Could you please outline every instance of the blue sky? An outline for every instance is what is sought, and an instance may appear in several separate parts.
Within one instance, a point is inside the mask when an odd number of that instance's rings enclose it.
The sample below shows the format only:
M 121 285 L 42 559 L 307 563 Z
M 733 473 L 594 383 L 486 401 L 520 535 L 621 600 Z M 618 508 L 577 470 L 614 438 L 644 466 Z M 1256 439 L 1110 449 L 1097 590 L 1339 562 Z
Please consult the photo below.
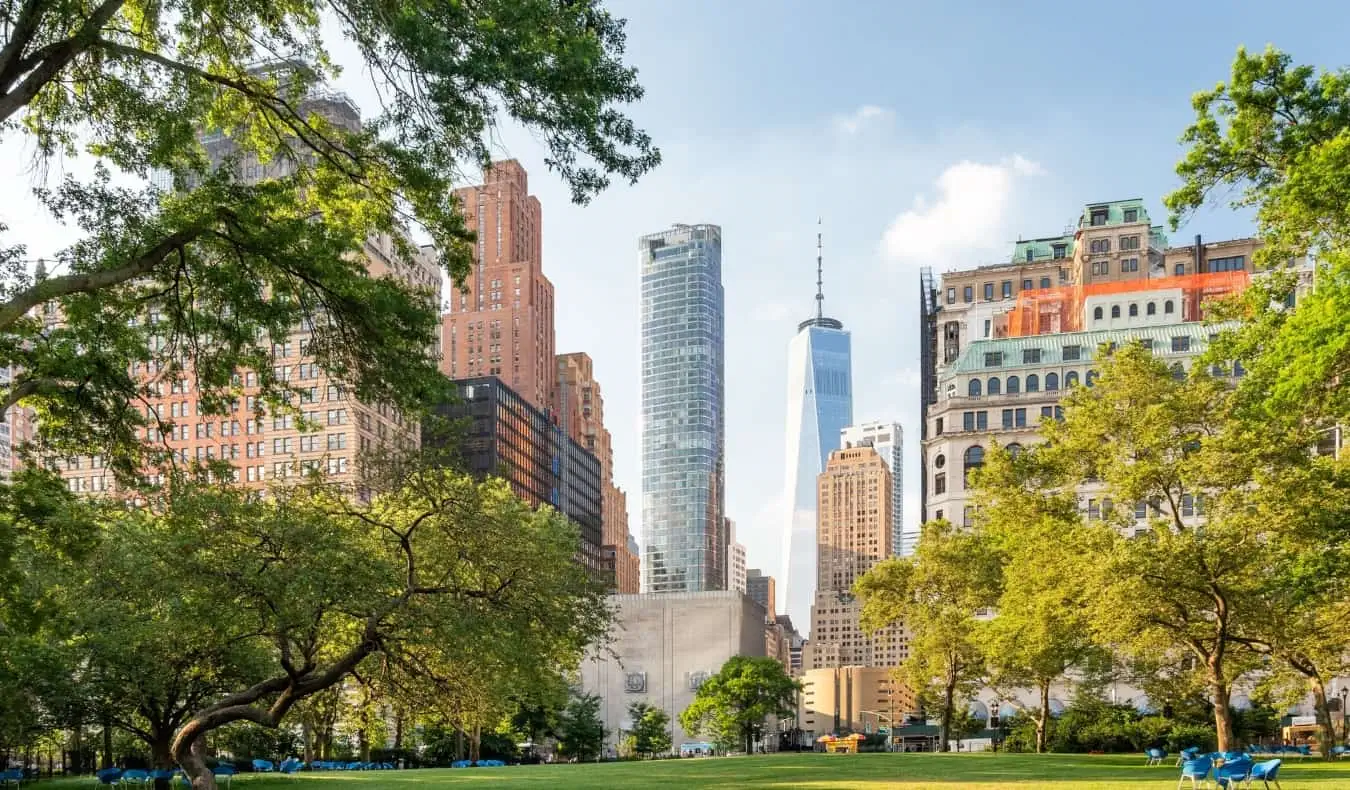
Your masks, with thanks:
M 521 159 L 544 206 L 544 269 L 557 288 L 557 349 L 590 352 L 603 388 L 619 483 L 628 491 L 633 532 L 640 538 L 638 236 L 680 222 L 712 222 L 723 226 L 727 323 L 727 503 L 752 565 L 778 575 L 781 541 L 787 343 L 813 307 L 816 219 L 824 219 L 827 310 L 853 331 L 856 419 L 897 419 L 905 426 L 907 520 L 917 520 L 917 272 L 922 264 L 942 271 L 1004 260 L 1017 237 L 1058 234 L 1085 202 L 1138 196 L 1162 219 L 1160 197 L 1175 184 L 1178 137 L 1191 117 L 1189 95 L 1224 78 L 1239 43 L 1256 50 L 1271 42 L 1304 63 L 1344 66 L 1350 13 L 1335 2 L 1000 2 L 817 2 L 750 0 L 615 0 L 610 8 L 630 20 L 628 61 L 638 67 L 649 95 L 632 113 L 662 146 L 666 163 L 636 186 L 617 185 L 586 208 L 572 206 L 561 183 L 544 169 L 542 148 L 517 128 L 500 131 L 500 154 Z M 0 217 L 14 228 L 5 241 L 27 241 L 36 256 L 67 240 L 18 190 L 0 200 Z M 1203 214 L 1172 238 L 1250 236 L 1246 218 L 1218 209 Z M 378 102 L 347 47 L 334 46 L 336 60 L 350 67 L 339 85 L 370 111 Z M 20 143 L 11 137 L 0 146 L 0 174 L 12 183 L 31 183 Z

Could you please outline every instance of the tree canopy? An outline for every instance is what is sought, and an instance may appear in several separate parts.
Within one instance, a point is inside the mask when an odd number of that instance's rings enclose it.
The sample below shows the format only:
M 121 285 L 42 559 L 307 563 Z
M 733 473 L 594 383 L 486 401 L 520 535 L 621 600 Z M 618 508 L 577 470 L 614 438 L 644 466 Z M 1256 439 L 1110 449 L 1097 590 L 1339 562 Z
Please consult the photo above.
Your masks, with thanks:
M 700 685 L 693 702 L 680 715 L 681 725 L 687 733 L 711 735 L 722 748 L 743 747 L 748 754 L 753 752 L 755 740 L 762 736 L 766 720 L 770 717 L 787 718 L 795 714 L 799 684 L 788 676 L 781 663 L 770 657 L 733 656 L 719 670 Z

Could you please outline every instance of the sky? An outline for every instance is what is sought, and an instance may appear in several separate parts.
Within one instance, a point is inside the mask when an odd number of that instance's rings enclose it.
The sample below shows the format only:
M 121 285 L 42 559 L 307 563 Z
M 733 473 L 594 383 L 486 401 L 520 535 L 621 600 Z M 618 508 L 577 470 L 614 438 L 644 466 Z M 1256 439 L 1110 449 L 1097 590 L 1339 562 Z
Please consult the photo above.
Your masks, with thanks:
M 500 156 L 520 159 L 543 206 L 543 268 L 556 287 L 557 351 L 590 353 L 603 391 L 606 423 L 613 432 L 617 483 L 629 493 L 630 528 L 641 542 L 638 236 L 681 222 L 722 226 L 726 322 L 727 507 L 752 566 L 780 575 L 784 503 L 787 347 L 799 321 L 813 314 L 817 219 L 824 233 L 825 308 L 852 332 L 855 420 L 899 420 L 905 432 L 905 523 L 918 526 L 918 272 L 923 265 L 940 272 L 1007 260 L 1015 239 L 1060 234 L 1087 202 L 1142 197 L 1156 223 L 1164 220 L 1161 197 L 1177 184 L 1178 138 L 1191 118 L 1190 95 L 1227 77 L 1236 47 L 1276 45 L 1304 64 L 1345 67 L 1350 15 L 1336 2 L 1209 0 L 1131 3 L 855 0 L 611 0 L 609 9 L 629 21 L 627 62 L 637 67 L 647 95 L 630 113 L 661 147 L 664 163 L 635 186 L 616 184 L 586 207 L 572 205 L 562 181 L 545 170 L 542 147 L 524 130 L 508 126 L 499 133 Z M 12 228 L 0 241 L 28 243 L 35 255 L 66 241 L 69 233 L 38 213 L 24 188 L 0 193 L 0 219 Z M 1179 244 L 1199 233 L 1213 239 L 1253 235 L 1249 217 L 1220 206 L 1190 219 L 1171 239 Z M 347 68 L 338 85 L 370 113 L 378 102 L 350 49 L 334 42 L 336 61 Z M 0 177 L 12 184 L 34 184 L 22 143 L 8 132 L 0 147 Z

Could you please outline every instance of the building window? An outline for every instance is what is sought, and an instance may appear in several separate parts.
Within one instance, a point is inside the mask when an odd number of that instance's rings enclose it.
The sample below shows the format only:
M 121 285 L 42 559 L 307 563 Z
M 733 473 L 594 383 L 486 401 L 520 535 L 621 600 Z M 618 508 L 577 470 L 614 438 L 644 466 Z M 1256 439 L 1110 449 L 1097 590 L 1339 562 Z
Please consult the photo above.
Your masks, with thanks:
M 945 468 L 945 454 L 938 454 L 934 460 L 934 468 L 941 469 Z
M 980 431 L 984 431 L 988 429 L 988 412 L 982 410 L 975 413 L 976 421 L 976 430 Z
M 973 527 L 973 515 L 974 507 L 968 505 L 963 508 L 963 527 L 968 528 Z
M 1026 262 L 1032 262 L 1034 259 L 1034 253 L 1033 249 L 1029 248 L 1025 252 L 1025 258 Z
M 1001 382 L 999 378 L 995 377 L 988 378 L 987 387 L 987 394 L 992 395 L 1001 395 Z
M 1040 281 L 1040 289 L 1047 289 L 1051 287 L 1051 280 L 1047 277 L 1043 277 Z
M 1091 253 L 1109 253 L 1111 249 L 1110 238 L 1103 238 L 1101 239 L 1094 239 L 1090 241 L 1089 249 Z
M 994 287 L 993 283 L 985 283 L 983 286 L 983 297 L 985 301 L 993 301 L 994 297 Z
M 1124 209 L 1123 216 L 1124 214 L 1124 222 L 1129 223 L 1138 222 L 1138 209 L 1134 208 Z
M 1174 268 L 1174 272 L 1175 276 L 1183 276 L 1185 273 L 1185 263 L 1177 263 Z
M 1079 374 L 1075 371 L 1071 371 L 1066 374 L 1064 383 L 1066 388 L 1073 387 L 1079 383 Z
M 963 429 L 968 432 L 975 431 L 975 412 L 971 411 L 963 412 Z
M 1090 208 L 1090 224 L 1093 226 L 1103 226 L 1107 224 L 1108 210 L 1106 207 Z
M 1190 494 L 1183 494 L 1181 497 L 1181 516 L 1186 517 L 1193 516 L 1195 513 L 1194 502 L 1194 497 Z
M 1104 316 L 1103 309 L 1100 305 L 1094 308 L 1093 315 L 1094 321 L 1098 321 L 1102 320 Z
M 1013 285 L 1012 281 L 1003 281 L 1001 284 L 1001 295 L 1003 299 L 1011 299 L 1013 292 L 1012 285 Z
M 1004 429 L 1011 429 L 1013 426 L 1013 409 L 1003 409 L 1001 413 L 1002 427 Z
M 1150 316 L 1155 315 L 1157 312 L 1156 303 L 1152 302 L 1148 302 L 1146 309 L 1146 314 Z
M 1066 257 L 1066 253 L 1067 245 L 1063 244 L 1054 244 L 1052 247 L 1054 259 L 1062 259 Z
M 1022 358 L 1023 364 L 1037 364 L 1041 362 L 1041 349 L 1037 348 L 1025 349 L 1023 351 Z
M 1090 370 L 1086 373 L 1085 382 L 1086 386 L 1091 387 L 1093 386 L 1097 378 L 1098 373 L 1094 370 Z
M 1208 262 L 1210 272 L 1223 272 L 1242 271 L 1245 267 L 1245 256 L 1231 256 L 1233 257 L 1212 258 Z
M 1062 361 L 1078 361 L 1081 357 L 1081 346 L 1077 345 L 1071 345 L 1069 346 L 1064 346 L 1062 350 Z
M 944 418 L 940 417 L 936 419 L 935 426 L 935 435 L 942 435 L 944 431 Z
M 1019 428 L 1024 428 L 1027 424 L 1026 408 L 1017 408 L 1015 411 L 1015 426 Z M 1009 452 L 1012 453 L 1015 446 L 1020 453 L 1020 446 L 1010 445 L 1009 448 Z
M 946 492 L 946 473 L 937 473 L 934 477 L 934 489 L 933 493 L 936 495 L 940 495 Z
M 964 466 L 963 471 L 967 478 L 972 470 L 982 467 L 984 460 L 984 451 L 981 446 L 977 445 L 967 448 L 964 454 Z
M 1151 351 L 1153 347 L 1153 340 L 1150 338 L 1143 338 L 1138 341 L 1141 347 L 1145 350 Z
M 1026 379 L 1026 392 L 1030 393 L 1039 392 L 1039 377 L 1035 374 L 1029 374 Z
M 1003 363 L 1003 357 L 1002 352 L 986 352 L 984 363 L 986 367 L 1000 367 Z
M 991 320 L 985 319 L 983 326 L 983 338 L 989 338 L 991 333 Z
M 963 300 L 965 303 L 969 303 L 973 301 L 973 287 L 968 285 L 963 288 Z
M 968 384 L 968 397 L 979 397 L 981 394 L 981 381 L 977 379 L 971 379 Z
M 1139 258 L 1134 257 L 1121 260 L 1121 272 L 1137 272 L 1139 265 Z
M 1033 290 L 1033 281 L 1030 279 L 1024 279 L 1022 282 L 1022 290 Z
M 1019 394 L 1021 390 L 1020 387 L 1020 379 L 1016 376 L 1011 376 L 1007 378 L 1006 389 L 1007 394 Z
M 1087 513 L 1088 520 L 1099 520 L 1101 516 L 1100 507 L 1098 500 L 1092 498 L 1088 500 Z
M 1171 338 L 1171 343 L 1172 351 L 1177 352 L 1182 352 L 1189 351 L 1191 346 L 1191 340 L 1190 336 L 1175 336 Z
M 1111 319 L 1120 319 L 1121 315 L 1120 305 L 1113 305 L 1111 309 Z
M 1140 246 L 1140 235 L 1132 235 L 1130 236 L 1121 236 L 1119 242 L 1119 249 L 1123 251 L 1139 250 Z
M 1164 304 L 1164 314 L 1173 314 L 1175 311 L 1175 305 L 1173 300 L 1166 300 Z
M 947 289 L 946 296 L 947 304 L 954 304 L 956 301 L 956 291 L 955 287 L 948 287 Z
M 1137 304 L 1131 303 L 1128 310 L 1128 315 L 1133 318 L 1133 317 L 1137 317 L 1139 313 Z
M 1046 374 L 1045 381 L 1045 390 L 1049 392 L 1059 391 L 1059 379 L 1058 374 L 1052 372 Z
M 1186 374 L 1183 365 L 1179 362 L 1170 367 L 1173 379 L 1177 381 L 1181 381 L 1185 379 Z
M 1093 262 L 1093 275 L 1100 276 L 1104 276 L 1109 275 L 1110 269 L 1110 262 L 1108 261 Z

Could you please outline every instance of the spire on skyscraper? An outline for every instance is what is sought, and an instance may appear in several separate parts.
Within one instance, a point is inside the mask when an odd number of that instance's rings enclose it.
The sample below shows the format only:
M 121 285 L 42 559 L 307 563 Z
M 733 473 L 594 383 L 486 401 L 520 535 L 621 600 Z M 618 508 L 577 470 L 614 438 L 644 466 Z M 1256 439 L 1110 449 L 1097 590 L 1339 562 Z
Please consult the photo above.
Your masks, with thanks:
M 799 332 L 809 327 L 814 326 L 836 329 L 843 329 L 842 323 L 835 319 L 825 317 L 823 310 L 823 245 L 821 228 L 823 220 L 818 217 L 817 248 L 817 291 L 815 298 L 817 305 L 817 315 L 799 323 Z

